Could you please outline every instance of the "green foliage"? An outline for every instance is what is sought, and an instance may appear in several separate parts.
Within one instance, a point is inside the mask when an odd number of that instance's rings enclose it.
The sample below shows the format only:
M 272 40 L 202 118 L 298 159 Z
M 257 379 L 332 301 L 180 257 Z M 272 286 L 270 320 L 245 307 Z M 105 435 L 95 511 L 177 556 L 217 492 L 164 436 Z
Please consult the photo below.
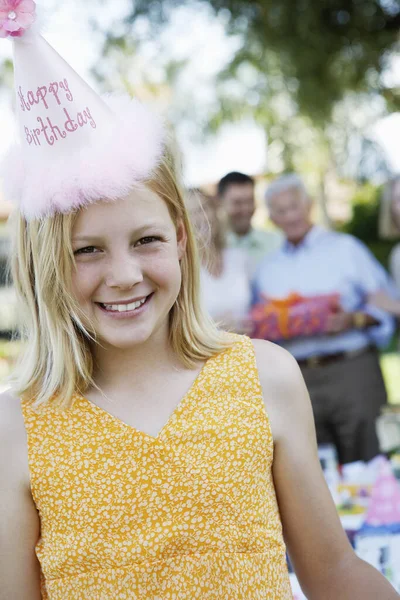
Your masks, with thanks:
M 362 134 L 377 120 L 392 111 L 400 110 L 400 94 L 398 89 L 389 87 L 383 76 L 399 48 L 400 6 L 396 0 L 264 0 L 133 0 L 124 21 L 127 39 L 134 23 L 146 18 L 156 39 L 158 31 L 168 24 L 175 9 L 194 7 L 190 27 L 196 28 L 196 17 L 205 7 L 212 10 L 225 27 L 236 48 L 230 61 L 215 81 L 215 103 L 207 107 L 207 115 L 190 114 L 191 101 L 187 101 L 189 119 L 204 133 L 215 133 L 224 123 L 251 118 L 267 132 L 270 157 L 277 157 L 273 170 L 296 170 L 303 173 L 305 164 L 312 164 L 321 181 L 328 170 L 336 169 L 342 175 L 359 179 L 366 172 L 368 178 L 375 174 L 368 165 L 361 175 L 346 169 L 356 138 L 361 142 Z M 113 44 L 111 32 L 107 44 Z M 353 119 L 356 112 L 362 119 Z
M 332 109 L 349 90 L 359 93 L 381 93 L 383 89 L 381 75 L 386 68 L 391 53 L 395 53 L 399 46 L 400 7 L 397 0 L 281 0 L 206 0 L 216 13 L 224 17 L 229 32 L 243 37 L 245 43 L 239 49 L 224 76 L 238 78 L 243 67 L 253 69 L 261 79 L 260 83 L 269 96 L 274 93 L 287 92 L 298 108 L 299 113 L 310 117 L 314 123 L 324 124 L 330 120 Z M 137 15 L 149 15 L 154 22 L 165 23 L 171 8 L 183 4 L 175 0 L 136 0 L 129 21 L 133 21 Z M 388 110 L 400 109 L 400 96 L 392 89 L 387 89 L 383 95 L 388 103 Z
M 395 244 L 396 243 L 389 241 L 381 240 L 374 242 L 366 242 L 366 244 L 377 259 L 388 271 L 389 268 L 389 257 L 392 250 Z
M 392 249 L 398 240 L 391 241 L 385 240 L 381 240 L 378 233 L 379 211 L 379 203 L 382 189 L 368 184 L 361 187 L 355 195 L 352 201 L 353 212 L 352 219 L 340 228 L 344 232 L 351 234 L 363 241 L 379 261 L 387 268 L 389 256 Z
M 352 201 L 353 215 L 351 220 L 343 226 L 343 230 L 354 235 L 367 243 L 378 241 L 379 198 L 380 194 L 380 189 L 368 184 L 359 189 Z

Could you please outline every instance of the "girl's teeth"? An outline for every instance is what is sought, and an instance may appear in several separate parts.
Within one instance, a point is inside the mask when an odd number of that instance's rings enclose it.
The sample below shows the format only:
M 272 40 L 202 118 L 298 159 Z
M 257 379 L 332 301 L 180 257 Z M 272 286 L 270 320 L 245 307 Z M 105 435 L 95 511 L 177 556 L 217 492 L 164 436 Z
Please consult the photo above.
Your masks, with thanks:
M 105 309 L 111 311 L 118 312 L 122 312 L 131 311 L 136 309 L 140 307 L 145 302 L 146 298 L 142 299 L 142 300 L 128 304 L 104 304 Z

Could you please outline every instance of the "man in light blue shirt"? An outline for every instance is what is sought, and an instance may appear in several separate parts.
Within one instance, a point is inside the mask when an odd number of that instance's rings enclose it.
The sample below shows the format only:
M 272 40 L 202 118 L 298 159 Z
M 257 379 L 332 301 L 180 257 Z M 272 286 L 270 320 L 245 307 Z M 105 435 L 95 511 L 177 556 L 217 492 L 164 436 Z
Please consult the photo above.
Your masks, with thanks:
M 228 220 L 227 242 L 229 247 L 242 249 L 247 254 L 249 266 L 253 274 L 259 262 L 269 254 L 277 249 L 283 243 L 283 236 L 278 232 L 255 229 L 251 223 L 255 211 L 254 180 L 248 175 L 238 172 L 230 172 L 221 179 L 218 185 L 218 196 Z
M 385 271 L 365 246 L 352 236 L 324 229 L 313 224 L 311 218 L 311 201 L 301 180 L 297 175 L 286 175 L 270 185 L 266 196 L 272 221 L 284 232 L 286 240 L 280 249 L 262 261 L 256 273 L 253 289 L 255 302 L 263 295 L 276 299 L 284 299 L 294 292 L 303 296 L 311 296 L 338 293 L 340 297 L 340 310 L 329 317 L 326 334 L 293 339 L 282 344 L 298 361 L 310 392 L 319 443 L 335 443 L 341 463 L 371 459 L 380 451 L 375 430 L 375 420 L 387 400 L 376 349 L 388 344 L 394 332 L 394 321 L 387 313 L 369 304 L 368 297 L 380 289 L 390 289 L 390 281 Z

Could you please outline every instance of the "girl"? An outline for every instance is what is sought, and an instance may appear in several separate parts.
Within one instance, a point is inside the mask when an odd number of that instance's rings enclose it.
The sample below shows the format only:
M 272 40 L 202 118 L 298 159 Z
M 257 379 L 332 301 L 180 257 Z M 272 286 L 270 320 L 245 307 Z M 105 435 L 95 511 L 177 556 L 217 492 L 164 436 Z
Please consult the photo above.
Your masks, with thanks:
M 182 598 L 290 599 L 282 526 L 288 551 L 308 599 L 394 599 L 399 597 L 381 575 L 355 556 L 342 529 L 319 466 L 310 402 L 296 363 L 284 350 L 267 342 L 219 334 L 202 314 L 198 298 L 198 269 L 191 225 L 166 155 L 151 180 L 115 202 L 100 200 L 84 209 L 27 223 L 22 216 L 16 216 L 15 233 L 18 250 L 14 260 L 14 279 L 28 315 L 29 342 L 17 373 L 18 391 L 26 399 L 23 404 L 9 391 L 1 396 L 1 491 L 1 598 L 68 600 L 103 598 Z
M 250 307 L 251 294 L 249 272 L 246 256 L 240 249 L 226 248 L 226 238 L 224 224 L 216 202 L 213 198 L 204 194 L 198 190 L 190 190 L 188 194 L 189 213 L 194 226 L 200 250 L 201 260 L 200 278 L 201 282 L 201 293 L 204 305 L 211 317 L 223 328 L 239 333 L 251 333 L 252 326 L 248 315 Z
M 303 589 L 310 600 L 396 599 L 398 595 L 381 575 L 354 555 L 339 521 L 319 466 L 310 402 L 296 363 L 285 351 L 269 343 L 218 332 L 202 311 L 199 300 L 199 271 L 193 234 L 165 140 L 161 147 L 150 117 L 147 121 L 148 135 L 125 131 L 132 122 L 143 128 L 143 110 L 133 104 L 119 121 L 113 112 L 96 110 L 93 94 L 88 103 L 97 129 L 74 151 L 72 144 L 59 162 L 57 143 L 40 163 L 41 137 L 27 126 L 37 138 L 33 171 L 29 170 L 29 155 L 24 156 L 24 167 L 11 190 L 20 203 L 14 217 L 14 279 L 24 316 L 26 345 L 15 375 L 14 391 L 5 392 L 0 398 L 0 534 L 1 538 L 0 593 L 1 600 L 101 600 L 153 599 L 289 600 L 291 594 L 285 558 L 285 542 Z M 15 57 L 37 63 L 29 71 L 30 87 L 49 46 L 36 55 L 34 42 Z M 16 36 L 28 19 L 11 10 L 3 29 Z M 70 98 L 83 103 L 86 88 L 73 84 L 71 72 L 68 76 Z M 64 82 L 64 64 L 52 56 L 52 81 Z M 49 116 L 59 149 L 66 146 L 55 128 L 62 107 Z M 34 111 L 43 111 L 31 94 L 33 112 L 20 118 L 36 118 Z

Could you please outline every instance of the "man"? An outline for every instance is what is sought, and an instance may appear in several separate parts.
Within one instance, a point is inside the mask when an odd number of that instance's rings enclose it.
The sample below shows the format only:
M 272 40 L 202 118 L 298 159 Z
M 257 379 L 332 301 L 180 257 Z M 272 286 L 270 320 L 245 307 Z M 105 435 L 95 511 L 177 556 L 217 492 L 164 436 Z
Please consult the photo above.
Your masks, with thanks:
M 248 257 L 250 268 L 254 271 L 260 261 L 267 255 L 278 248 L 282 241 L 282 237 L 277 233 L 254 229 L 250 223 L 255 211 L 254 180 L 247 175 L 237 172 L 230 172 L 221 179 L 218 185 L 218 195 L 227 216 L 229 229 L 228 236 L 228 246 L 243 249 Z
M 311 202 L 301 179 L 296 175 L 285 175 L 269 186 L 266 196 L 271 219 L 285 234 L 286 240 L 280 249 L 265 259 L 259 266 L 254 283 L 255 300 L 263 294 L 271 298 L 286 298 L 292 293 L 308 296 L 336 293 L 340 294 L 340 309 L 328 317 L 326 334 L 293 339 L 283 344 L 298 360 L 311 395 L 319 444 L 334 443 L 341 463 L 372 459 L 380 451 L 375 428 L 375 420 L 386 401 L 386 393 L 378 359 L 377 347 L 387 345 L 394 331 L 394 320 L 385 312 L 368 304 L 368 296 L 381 289 L 389 289 L 389 279 L 384 270 L 364 245 L 352 236 L 326 230 L 313 224 L 311 218 Z

